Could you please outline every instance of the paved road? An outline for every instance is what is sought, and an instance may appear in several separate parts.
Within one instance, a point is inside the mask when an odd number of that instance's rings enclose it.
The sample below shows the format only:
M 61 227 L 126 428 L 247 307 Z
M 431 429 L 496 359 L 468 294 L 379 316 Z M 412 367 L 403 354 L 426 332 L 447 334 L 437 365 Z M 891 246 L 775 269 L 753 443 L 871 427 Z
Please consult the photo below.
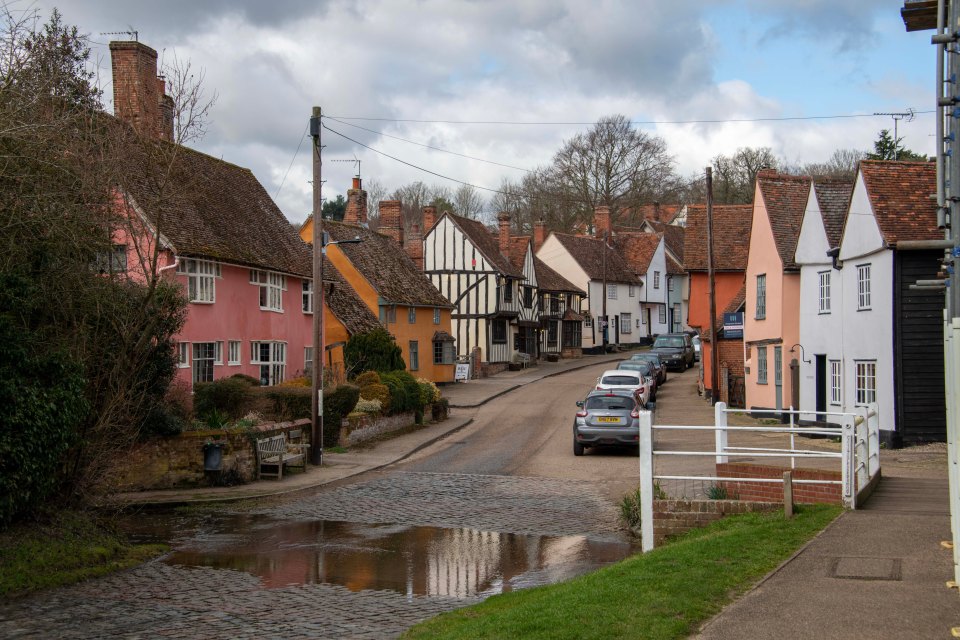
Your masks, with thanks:
M 244 547 L 247 543 L 272 546 L 253 559 L 259 573 L 152 561 L 133 570 L 0 606 L 0 637 L 127 637 L 219 638 L 270 637 L 382 638 L 396 636 L 413 624 L 438 613 L 475 602 L 478 591 L 465 590 L 467 597 L 424 596 L 382 589 L 354 589 L 319 582 L 285 586 L 286 573 L 327 571 L 331 550 L 316 551 L 309 538 L 286 538 L 273 529 L 326 521 L 459 528 L 468 532 L 493 532 L 494 552 L 524 566 L 548 550 L 566 562 L 577 562 L 585 550 L 627 540 L 617 521 L 615 501 L 626 487 L 636 486 L 637 460 L 629 451 L 607 451 L 574 459 L 571 451 L 571 426 L 575 400 L 583 396 L 605 364 L 535 382 L 472 410 L 473 424 L 388 471 L 375 472 L 310 492 L 228 508 L 226 527 L 214 517 L 177 534 L 177 547 Z M 310 546 L 309 553 L 278 555 L 273 552 Z M 515 542 L 518 535 L 547 536 Z M 557 568 L 546 567 L 538 571 L 545 575 Z M 496 575 L 483 584 L 496 585 Z

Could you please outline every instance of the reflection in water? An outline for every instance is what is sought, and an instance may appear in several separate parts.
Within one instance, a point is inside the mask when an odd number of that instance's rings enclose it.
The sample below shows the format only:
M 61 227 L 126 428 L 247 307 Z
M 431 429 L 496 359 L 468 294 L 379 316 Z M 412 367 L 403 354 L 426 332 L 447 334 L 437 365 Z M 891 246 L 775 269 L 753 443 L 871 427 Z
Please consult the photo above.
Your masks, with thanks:
M 411 596 L 444 596 L 461 598 L 487 595 L 561 581 L 620 560 L 638 550 L 628 543 L 593 540 L 583 536 L 532 536 L 472 530 L 323 521 L 284 523 L 258 521 L 232 522 L 219 531 L 204 527 L 202 533 L 172 542 L 177 550 L 165 560 L 170 564 L 240 570 L 258 576 L 266 588 L 309 583 L 339 584 L 355 591 L 368 589 L 396 591 Z M 139 537 L 171 538 L 142 520 L 138 523 Z

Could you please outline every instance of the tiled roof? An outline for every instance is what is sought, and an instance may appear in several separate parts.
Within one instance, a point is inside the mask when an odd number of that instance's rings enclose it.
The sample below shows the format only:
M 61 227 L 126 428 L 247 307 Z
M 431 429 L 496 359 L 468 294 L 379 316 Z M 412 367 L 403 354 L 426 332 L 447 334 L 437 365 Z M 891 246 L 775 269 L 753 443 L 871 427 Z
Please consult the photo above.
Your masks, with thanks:
M 740 311 L 743 307 L 745 303 L 745 283 L 740 289 L 736 295 L 722 311 L 719 317 L 715 319 L 715 328 L 709 328 L 701 333 L 701 338 L 707 341 L 711 341 L 714 329 L 718 332 L 723 328 L 723 313 L 734 313 Z
M 675 260 L 668 254 L 666 254 L 667 269 L 667 273 L 671 275 L 681 275 L 685 273 L 684 267 Z
M 569 281 L 538 258 L 534 256 L 534 266 L 539 290 L 544 291 L 564 292 L 575 293 L 585 296 L 586 292 Z
M 854 183 L 852 180 L 815 180 L 814 189 L 830 248 L 839 246 L 843 228 L 849 206 Z
M 325 220 L 322 228 L 329 233 L 331 241 L 351 240 L 359 236 L 362 242 L 336 245 L 385 301 L 396 304 L 451 307 L 450 302 L 440 293 L 403 250 L 392 238 L 363 227 Z
M 330 294 L 326 295 L 324 301 L 334 316 L 341 321 L 351 335 L 368 332 L 381 326 L 377 318 L 370 310 L 352 287 L 332 264 L 328 259 L 324 259 L 324 281 L 332 283 L 332 290 Z
M 714 268 L 719 271 L 746 271 L 752 224 L 753 204 L 743 205 L 713 205 Z M 701 204 L 687 206 L 687 223 L 684 242 L 684 267 L 689 271 L 708 271 L 707 251 L 706 206 Z
M 500 252 L 497 236 L 492 235 L 485 225 L 480 222 L 454 214 L 446 211 L 444 215 L 448 216 L 463 232 L 472 242 L 486 259 L 490 263 L 503 274 L 517 278 L 524 278 L 523 273 L 511 264 L 510 260 Z
M 943 231 L 937 228 L 936 202 L 930 196 L 936 193 L 936 166 L 932 162 L 862 161 L 860 167 L 876 220 L 886 243 L 893 245 L 902 240 L 931 240 L 943 238 Z
M 634 232 L 630 233 L 618 233 L 614 238 L 614 244 L 621 253 L 634 273 L 641 277 L 645 276 L 649 268 L 652 259 L 661 241 L 661 235 L 657 234 L 641 232 Z
M 513 266 L 522 272 L 524 267 L 527 250 L 531 243 L 531 236 L 512 236 L 509 240 L 507 256 Z
M 605 279 L 609 282 L 619 282 L 633 284 L 642 284 L 630 267 L 621 256 L 619 252 L 611 246 L 605 246 L 604 240 L 583 236 L 576 236 L 562 233 L 552 232 L 552 234 L 566 249 L 591 280 L 599 281 Z M 606 259 L 604 263 L 604 253 L 606 253 Z
M 202 257 L 234 264 L 272 270 L 308 278 L 312 273 L 310 251 L 251 171 L 188 148 L 161 141 L 128 145 L 125 159 L 130 177 L 120 185 L 180 255 Z M 174 157 L 172 164 L 154 160 L 155 155 L 159 157 Z
M 665 247 L 676 256 L 682 264 L 684 256 L 685 228 L 678 226 L 656 221 L 648 220 L 646 222 L 657 232 L 664 236 Z
M 812 179 L 805 177 L 761 172 L 757 178 L 758 187 L 764 202 L 778 252 L 784 269 L 797 269 L 794 256 Z
M 633 208 L 625 209 L 620 217 L 623 220 L 630 220 L 636 222 L 644 220 L 654 222 L 654 217 L 659 209 L 660 224 L 669 224 L 683 208 L 683 204 L 676 204 L 650 203 Z

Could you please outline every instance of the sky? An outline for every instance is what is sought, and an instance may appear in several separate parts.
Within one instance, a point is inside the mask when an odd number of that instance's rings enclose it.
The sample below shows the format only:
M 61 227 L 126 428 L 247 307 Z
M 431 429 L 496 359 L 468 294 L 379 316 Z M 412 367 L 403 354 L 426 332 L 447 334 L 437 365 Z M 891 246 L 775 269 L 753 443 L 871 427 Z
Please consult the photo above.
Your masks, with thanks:
M 163 2 L 132 0 L 5 0 L 14 10 L 35 8 L 46 18 L 53 6 L 90 38 L 107 110 L 113 110 L 108 41 L 131 38 L 110 32 L 138 31 L 138 40 L 157 50 L 162 61 L 189 60 L 208 94 L 217 93 L 206 136 L 189 146 L 252 170 L 291 222 L 301 222 L 312 210 L 311 157 L 307 127 L 313 106 L 323 108 L 323 198 L 345 194 L 358 167 L 364 181 L 376 180 L 389 190 L 417 180 L 455 190 L 460 184 L 435 174 L 491 189 L 548 163 L 563 143 L 605 115 L 623 114 L 649 134 L 663 137 L 681 175 L 701 174 L 716 154 L 732 155 L 740 146 L 768 146 L 789 164 L 824 161 L 838 148 L 870 150 L 881 128 L 893 129 L 893 118 L 872 113 L 915 111 L 915 118 L 899 120 L 898 133 L 908 149 L 934 154 L 935 56 L 929 32 L 906 33 L 899 11 L 903 0 L 669 0 L 489 0 L 167 0 Z

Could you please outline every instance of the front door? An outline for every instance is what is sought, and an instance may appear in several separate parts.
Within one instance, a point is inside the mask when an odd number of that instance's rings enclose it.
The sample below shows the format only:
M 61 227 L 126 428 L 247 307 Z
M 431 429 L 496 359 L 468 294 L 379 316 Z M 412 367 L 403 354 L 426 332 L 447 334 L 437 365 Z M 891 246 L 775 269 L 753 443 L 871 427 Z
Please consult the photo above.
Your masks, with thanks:
M 782 370 L 782 346 L 774 346 L 774 366 L 775 388 L 775 399 L 776 403 L 775 407 L 778 412 L 782 411 L 783 407 L 782 392 L 783 383 Z
M 815 355 L 815 409 L 817 413 L 816 421 L 821 422 L 826 422 L 827 394 L 826 355 Z

